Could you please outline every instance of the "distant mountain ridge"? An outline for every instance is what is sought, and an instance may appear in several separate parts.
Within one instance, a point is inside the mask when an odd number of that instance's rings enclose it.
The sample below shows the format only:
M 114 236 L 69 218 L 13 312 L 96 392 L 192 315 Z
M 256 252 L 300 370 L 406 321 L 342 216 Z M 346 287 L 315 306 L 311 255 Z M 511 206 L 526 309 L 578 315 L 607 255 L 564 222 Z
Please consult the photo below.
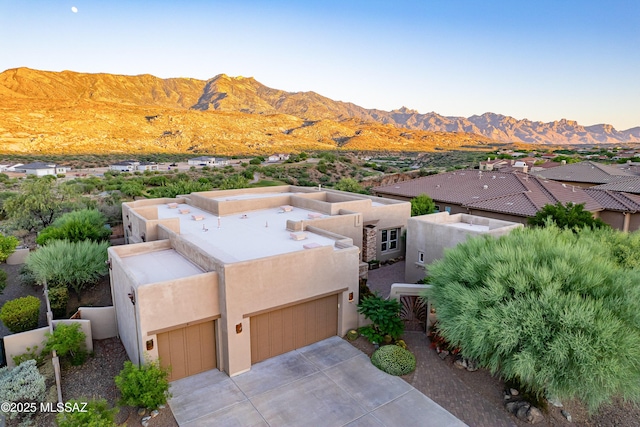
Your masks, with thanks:
M 619 131 L 606 124 L 583 126 L 574 121 L 564 119 L 548 123 L 515 118 L 493 113 L 472 116 L 468 118 L 443 116 L 433 112 L 422 114 L 405 107 L 390 111 L 363 108 L 352 103 L 336 101 L 313 92 L 288 92 L 267 87 L 251 77 L 230 77 L 222 73 L 207 81 L 187 78 L 161 79 L 151 75 L 125 76 L 109 74 L 87 74 L 68 71 L 52 72 L 21 68 L 8 70 L 0 74 L 0 99 L 7 99 L 27 101 L 31 99 L 119 104 L 142 107 L 154 107 L 205 112 L 209 111 L 263 115 L 283 115 L 294 116 L 307 122 L 326 121 L 343 122 L 351 126 L 355 123 L 376 123 L 390 125 L 402 129 L 431 132 L 476 134 L 495 141 L 535 144 L 618 144 L 640 142 L 640 127 Z

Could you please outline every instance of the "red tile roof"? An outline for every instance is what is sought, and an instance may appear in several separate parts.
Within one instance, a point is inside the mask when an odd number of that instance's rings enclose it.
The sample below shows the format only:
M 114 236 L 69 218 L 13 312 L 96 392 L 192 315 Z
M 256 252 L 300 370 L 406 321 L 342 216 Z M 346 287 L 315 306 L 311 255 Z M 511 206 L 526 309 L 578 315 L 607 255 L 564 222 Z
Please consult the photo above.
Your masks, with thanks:
M 469 170 L 462 170 L 429 176 L 394 184 L 373 188 L 375 194 L 412 198 L 424 193 L 429 195 L 434 201 L 461 205 L 469 208 L 529 217 L 533 215 L 546 204 L 561 202 L 585 203 L 585 209 L 591 211 L 602 211 L 602 206 L 581 188 L 571 186 L 521 173 Z
M 635 178 L 620 179 L 614 182 L 600 185 L 592 187 L 590 188 L 596 189 L 609 190 L 628 193 L 640 194 L 640 177 L 633 177 Z
M 610 210 L 634 213 L 640 212 L 640 195 L 600 189 L 590 188 L 585 190 L 589 195 L 600 203 L 606 210 Z
M 600 184 L 614 182 L 622 177 L 635 176 L 627 171 L 623 171 L 615 167 L 592 161 L 586 161 L 577 163 L 563 165 L 558 167 L 543 171 L 535 172 L 538 176 L 559 181 L 567 181 Z

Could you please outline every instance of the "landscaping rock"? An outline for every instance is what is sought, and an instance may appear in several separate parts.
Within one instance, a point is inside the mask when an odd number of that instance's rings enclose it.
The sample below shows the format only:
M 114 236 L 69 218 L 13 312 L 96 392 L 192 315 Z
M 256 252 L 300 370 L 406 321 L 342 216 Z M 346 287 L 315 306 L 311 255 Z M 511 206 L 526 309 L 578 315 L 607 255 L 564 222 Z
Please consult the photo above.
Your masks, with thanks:
M 557 397 L 553 396 L 548 396 L 550 397 L 547 397 L 548 402 L 552 404 L 553 406 L 558 407 L 563 407 L 563 405 L 559 399 Z
M 567 419 L 567 421 L 571 423 L 572 422 L 572 418 L 570 413 L 569 412 L 565 410 L 561 410 L 561 414 Z
M 449 355 L 449 351 L 443 350 L 445 351 L 440 351 L 438 354 L 439 357 L 443 360 Z
M 544 416 L 542 412 L 537 408 L 533 406 L 531 406 L 527 412 L 526 415 L 526 421 L 527 421 L 532 424 L 536 424 L 543 421 L 544 420 Z
M 536 424 L 544 420 L 544 416 L 540 410 L 529 403 L 525 401 L 511 401 L 513 402 L 508 402 L 505 406 L 507 410 L 521 420 L 532 424 Z
M 139 408 L 137 413 L 138 413 L 139 416 L 144 416 L 146 413 L 146 408 Z
M 461 369 L 466 369 L 467 367 L 466 362 L 463 358 L 459 358 L 455 360 L 454 365 L 456 368 Z
M 467 371 L 472 372 L 473 372 L 478 370 L 478 365 L 476 361 L 470 359 L 466 359 L 467 367 L 466 366 Z
M 519 391 L 516 389 L 512 388 L 511 387 L 509 391 L 512 396 L 517 396 L 519 395 Z

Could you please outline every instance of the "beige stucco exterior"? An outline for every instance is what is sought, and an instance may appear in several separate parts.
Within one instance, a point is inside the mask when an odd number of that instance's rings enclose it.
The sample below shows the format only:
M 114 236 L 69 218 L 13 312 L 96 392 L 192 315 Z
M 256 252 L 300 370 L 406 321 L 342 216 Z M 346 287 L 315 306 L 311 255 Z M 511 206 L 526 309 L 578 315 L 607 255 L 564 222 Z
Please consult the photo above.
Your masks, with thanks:
M 407 241 L 405 271 L 405 282 L 410 283 L 415 283 L 426 277 L 428 264 L 443 257 L 444 249 L 454 247 L 472 237 L 487 235 L 498 237 L 509 233 L 516 228 L 523 227 L 523 224 L 478 216 L 463 214 L 455 214 L 451 215 L 447 212 L 437 213 L 409 218 L 407 226 Z
M 123 204 L 123 218 L 128 245 L 109 248 L 111 283 L 119 334 L 130 358 L 139 363 L 158 358 L 158 334 L 206 320 L 215 320 L 217 367 L 232 376 L 251 369 L 251 317 L 263 313 L 330 295 L 338 295 L 338 317 L 336 334 L 341 335 L 358 326 L 357 301 L 364 224 L 375 224 L 379 229 L 392 228 L 405 229 L 410 213 L 410 203 L 337 191 L 288 186 L 194 193 L 173 199 L 157 199 L 137 201 Z M 289 220 L 286 215 L 276 216 L 279 226 L 265 224 L 262 231 L 286 236 L 287 241 L 273 241 L 275 245 L 291 244 L 290 233 L 305 233 L 323 240 L 323 245 L 313 245 L 295 250 L 273 254 L 266 246 L 264 255 L 236 261 L 230 254 L 232 246 L 262 244 L 250 238 L 245 242 L 219 240 L 222 234 L 207 234 L 204 224 L 199 232 L 192 231 L 195 224 L 184 216 L 168 218 L 167 204 L 175 203 L 207 214 L 209 227 L 215 227 L 215 218 L 224 218 L 224 227 L 231 227 L 232 220 L 248 215 L 254 219 L 263 211 L 285 206 L 310 215 Z M 156 255 L 191 267 L 185 269 L 182 276 L 174 271 L 171 279 L 146 282 L 141 263 Z M 404 254 L 402 247 L 394 254 L 382 254 L 378 244 L 379 259 Z M 208 244 L 200 245 L 204 235 Z

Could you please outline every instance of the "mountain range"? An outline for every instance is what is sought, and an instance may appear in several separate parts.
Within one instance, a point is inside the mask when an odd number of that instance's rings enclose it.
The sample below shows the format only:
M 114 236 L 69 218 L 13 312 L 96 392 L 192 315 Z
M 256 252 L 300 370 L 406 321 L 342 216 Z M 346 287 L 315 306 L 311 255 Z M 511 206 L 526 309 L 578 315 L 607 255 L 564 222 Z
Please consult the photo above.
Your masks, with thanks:
M 312 92 L 291 92 L 270 88 L 249 77 L 231 77 L 221 74 L 207 81 L 188 78 L 161 79 L 151 75 L 128 76 L 109 74 L 90 74 L 67 71 L 55 72 L 18 68 L 0 72 L 0 151 L 91 152 L 97 145 L 110 152 L 146 151 L 213 152 L 224 154 L 339 148 L 359 150 L 424 151 L 474 145 L 491 145 L 497 143 L 556 144 L 619 144 L 640 142 L 640 126 L 620 132 L 609 125 L 582 126 L 573 121 L 563 119 L 549 123 L 536 122 L 490 113 L 467 118 L 443 116 L 435 113 L 422 114 L 404 107 L 393 111 L 366 109 L 351 103 L 336 101 Z

